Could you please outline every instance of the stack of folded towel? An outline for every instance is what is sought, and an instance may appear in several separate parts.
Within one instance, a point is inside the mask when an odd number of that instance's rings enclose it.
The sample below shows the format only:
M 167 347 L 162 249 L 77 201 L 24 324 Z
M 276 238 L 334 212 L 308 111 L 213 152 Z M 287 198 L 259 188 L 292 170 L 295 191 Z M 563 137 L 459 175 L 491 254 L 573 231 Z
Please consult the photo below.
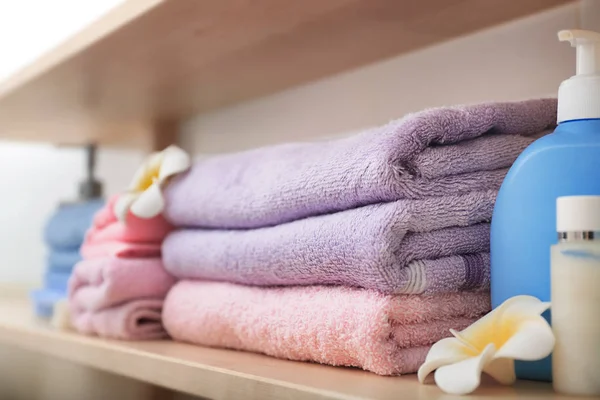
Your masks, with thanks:
M 83 260 L 76 265 L 69 283 L 69 307 L 72 325 L 78 332 L 106 337 L 130 340 L 164 338 L 166 334 L 161 321 L 161 314 L 164 298 L 174 283 L 174 278 L 165 271 L 161 258 L 161 243 L 172 227 L 160 216 L 150 219 L 142 219 L 128 213 L 125 224 L 117 219 L 113 210 L 118 197 L 113 197 L 106 206 L 95 215 L 92 226 L 87 233 L 81 249 Z
M 190 171 L 176 178 L 167 188 L 165 217 L 179 229 L 171 233 L 163 244 L 163 261 L 168 272 L 183 281 L 175 285 L 165 301 L 162 320 L 173 339 L 204 345 L 253 351 L 283 358 L 358 367 L 384 375 L 416 372 L 431 345 L 449 334 L 449 328 L 463 329 L 489 310 L 489 224 L 496 195 L 505 174 L 523 149 L 555 125 L 557 104 L 553 99 L 510 103 L 498 103 L 427 110 L 352 137 L 324 142 L 287 144 L 198 160 Z
M 41 317 L 52 317 L 54 305 L 62 299 L 66 298 L 68 281 L 74 266 L 81 259 L 79 251 L 84 239 L 85 232 L 91 224 L 93 215 L 103 204 L 103 200 L 94 200 L 86 202 L 62 204 L 46 225 L 44 233 L 44 239 L 50 250 L 48 256 L 43 278 L 43 288 L 33 291 L 32 296 L 36 314 Z

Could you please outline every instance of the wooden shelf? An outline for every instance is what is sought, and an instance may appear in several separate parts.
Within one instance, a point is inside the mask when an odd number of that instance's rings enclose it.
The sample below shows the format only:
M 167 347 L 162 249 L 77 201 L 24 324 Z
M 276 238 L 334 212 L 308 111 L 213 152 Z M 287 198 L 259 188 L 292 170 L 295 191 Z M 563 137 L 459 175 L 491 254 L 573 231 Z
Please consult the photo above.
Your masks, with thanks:
M 212 399 L 275 399 L 288 398 L 317 399 L 415 399 L 451 399 L 456 397 L 444 395 L 435 385 L 419 385 L 414 375 L 403 377 L 384 377 L 350 368 L 337 368 L 313 364 L 280 360 L 256 354 L 198 347 L 169 341 L 143 342 L 112 341 L 82 336 L 75 333 L 56 331 L 33 317 L 30 305 L 23 295 L 5 295 L 0 300 L 0 343 L 29 350 L 171 389 Z M 570 397 L 554 394 L 549 384 L 522 381 L 514 387 L 504 387 L 488 382 L 468 399 L 477 400 L 498 398 L 505 399 L 517 398 L 538 399 L 566 399 Z
M 91 139 L 107 144 L 138 146 L 156 133 L 156 123 L 170 123 L 196 113 L 266 94 L 429 45 L 572 1 L 568 0 L 327 0 L 281 1 L 277 0 L 127 0 L 99 20 L 34 63 L 0 84 L 0 137 L 18 140 L 41 140 L 76 144 Z

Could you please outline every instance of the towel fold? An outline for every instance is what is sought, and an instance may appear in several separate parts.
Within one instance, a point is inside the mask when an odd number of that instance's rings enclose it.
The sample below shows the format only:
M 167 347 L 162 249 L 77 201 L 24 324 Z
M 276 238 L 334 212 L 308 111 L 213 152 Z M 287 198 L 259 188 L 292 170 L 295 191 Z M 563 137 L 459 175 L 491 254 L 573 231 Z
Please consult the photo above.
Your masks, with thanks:
M 130 243 L 143 243 L 147 244 L 160 243 L 163 239 L 173 228 L 161 215 L 148 219 L 140 218 L 128 212 L 126 224 L 119 221 L 114 212 L 114 206 L 118 199 L 118 196 L 112 196 L 109 200 L 106 206 L 101 209 L 95 214 L 91 227 L 86 234 L 85 239 L 86 243 L 96 243 L 120 241 Z
M 77 262 L 81 261 L 81 257 L 79 247 L 71 250 L 51 250 L 47 257 L 47 265 L 48 271 L 53 272 L 70 272 L 73 268 Z
M 163 322 L 170 335 L 176 340 L 208 346 L 230 348 L 261 353 L 285 359 L 311 361 L 333 365 L 358 367 L 384 375 L 391 375 L 415 372 L 424 360 L 429 346 L 442 338 L 450 335 L 448 328 L 463 329 L 490 309 L 488 293 L 473 293 L 409 296 L 396 296 L 384 295 L 376 291 L 335 286 L 322 286 L 275 288 L 258 288 L 225 283 L 197 281 L 181 281 L 172 288 L 165 301 L 163 312 Z
M 410 263 L 401 271 L 399 283 L 396 290 L 391 293 L 398 294 L 446 293 L 462 291 L 490 290 L 490 253 L 474 253 L 440 258 L 433 260 L 417 260 Z
M 174 278 L 166 272 L 160 258 L 150 258 L 130 259 L 112 257 L 108 258 L 89 259 L 79 262 L 73 272 L 69 285 L 69 300 L 71 309 L 93 311 L 115 306 L 131 300 L 143 298 L 163 298 L 175 282 Z
M 332 214 L 308 218 L 276 226 L 251 230 L 181 230 L 171 233 L 163 244 L 163 262 L 168 272 L 180 279 L 200 279 L 226 281 L 254 285 L 290 285 L 333 284 L 371 288 L 387 293 L 411 293 L 414 279 L 410 274 L 414 269 L 406 268 L 412 261 L 421 261 L 417 270 L 432 270 L 432 260 L 445 257 L 489 252 L 489 223 L 479 223 L 490 219 L 496 192 L 483 192 L 453 197 L 431 198 L 420 200 L 405 200 L 362 207 Z M 448 290 L 461 290 L 473 280 L 472 288 L 486 287 L 489 283 L 489 257 L 437 260 L 449 273 L 430 273 L 423 291 Z
M 66 294 L 67 292 L 68 284 L 71 274 L 70 272 L 56 272 L 48 271 L 44 274 L 43 283 L 45 289 L 49 289 L 58 292 Z
M 119 196 L 113 196 L 104 208 L 98 211 L 94 217 L 92 226 L 88 231 L 80 251 L 84 259 L 104 257 L 137 258 L 149 258 L 160 257 L 160 249 L 162 241 L 167 233 L 172 230 L 172 226 L 160 215 L 149 219 L 138 218 L 131 213 L 127 213 L 127 224 L 119 221 L 114 212 L 114 206 Z
M 399 199 L 464 193 L 473 190 L 498 189 L 506 170 L 534 136 L 554 126 L 556 121 L 556 99 L 542 99 L 511 103 L 495 103 L 426 110 L 348 138 L 310 143 L 296 143 L 273 146 L 198 160 L 188 172 L 176 178 L 167 188 L 166 216 L 175 226 L 222 228 L 252 228 L 275 225 L 306 217 L 339 211 L 374 203 L 394 201 Z M 472 139 L 470 143 L 460 143 Z
M 162 325 L 161 318 L 163 303 L 163 299 L 141 299 L 128 302 L 121 305 L 99 311 L 92 311 L 70 310 L 71 316 L 71 323 L 75 329 L 81 333 L 91 335 L 96 335 L 107 338 L 126 340 L 149 340 L 166 338 L 168 336 Z
M 95 200 L 82 203 L 74 203 L 62 204 L 54 215 L 53 215 L 45 226 L 44 235 L 45 242 L 51 247 L 55 249 L 60 249 L 71 250 L 79 248 L 84 239 L 86 231 L 91 224 L 94 213 L 103 206 L 103 200 Z
M 429 180 L 434 180 L 442 177 L 488 171 L 502 170 L 511 166 L 522 151 L 537 139 L 552 132 L 549 130 L 544 130 L 527 136 L 499 134 L 489 134 L 479 138 L 463 141 L 452 145 L 432 146 L 425 148 L 422 152 L 415 156 L 413 160 L 402 165 L 402 173 L 415 178 L 423 178 Z

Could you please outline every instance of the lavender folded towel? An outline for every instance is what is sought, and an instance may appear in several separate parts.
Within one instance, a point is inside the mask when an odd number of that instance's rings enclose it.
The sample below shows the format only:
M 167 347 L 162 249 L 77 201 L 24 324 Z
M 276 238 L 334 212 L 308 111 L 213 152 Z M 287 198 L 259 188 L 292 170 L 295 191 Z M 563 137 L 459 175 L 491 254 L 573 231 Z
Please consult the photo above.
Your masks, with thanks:
M 190 171 L 177 178 L 168 186 L 166 216 L 174 225 L 219 228 L 253 228 L 274 225 L 298 219 L 377 203 L 409 198 L 458 194 L 476 190 L 498 189 L 506 171 L 525 147 L 541 132 L 555 125 L 556 117 L 556 102 L 553 98 L 511 103 L 495 103 L 426 110 L 348 138 L 312 143 L 297 143 L 274 146 L 238 153 L 217 156 L 197 161 Z
M 276 226 L 249 230 L 181 230 L 171 233 L 163 243 L 163 261 L 166 269 L 177 278 L 218 280 L 253 285 L 291 285 L 336 284 L 369 288 L 388 293 L 413 293 L 475 289 L 489 285 L 489 257 L 477 255 L 437 260 L 446 257 L 489 252 L 489 224 L 485 223 L 491 216 L 496 192 L 483 192 L 451 197 L 430 198 L 421 200 L 402 200 L 352 209 L 333 214 L 307 218 Z M 422 264 L 406 268 L 415 260 Z M 423 285 L 423 273 L 427 279 Z
M 440 258 L 433 260 L 417 260 L 410 263 L 401 272 L 401 284 L 394 294 L 420 294 L 447 293 L 461 291 L 467 291 L 490 290 L 490 253 L 475 253 Z

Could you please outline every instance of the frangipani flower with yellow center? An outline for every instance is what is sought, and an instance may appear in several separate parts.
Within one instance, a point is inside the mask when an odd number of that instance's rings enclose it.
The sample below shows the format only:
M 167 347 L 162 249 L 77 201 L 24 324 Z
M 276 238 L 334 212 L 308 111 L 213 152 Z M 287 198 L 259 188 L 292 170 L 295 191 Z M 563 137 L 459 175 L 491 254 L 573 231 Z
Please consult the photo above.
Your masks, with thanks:
M 550 355 L 554 347 L 555 340 L 551 327 L 541 314 L 550 307 L 550 303 L 543 302 L 533 296 L 517 296 L 507 300 L 501 305 L 461 332 L 451 331 L 454 337 L 443 339 L 433 345 L 418 372 L 418 379 L 422 383 L 429 374 L 435 370 L 435 383 L 445 392 L 452 394 L 469 394 L 480 385 L 482 371 L 486 373 L 502 384 L 510 385 L 516 380 L 514 360 L 532 361 L 542 359 Z
M 170 146 L 164 150 L 151 154 L 146 161 L 137 171 L 130 185 L 128 192 L 121 196 L 114 206 L 114 210 L 115 214 L 119 220 L 125 221 L 127 213 L 131 210 L 131 213 L 141 218 L 151 218 L 157 216 L 163 211 L 165 203 L 162 193 L 162 191 L 169 178 L 188 169 L 191 164 L 191 160 L 188 154 L 177 146 Z

